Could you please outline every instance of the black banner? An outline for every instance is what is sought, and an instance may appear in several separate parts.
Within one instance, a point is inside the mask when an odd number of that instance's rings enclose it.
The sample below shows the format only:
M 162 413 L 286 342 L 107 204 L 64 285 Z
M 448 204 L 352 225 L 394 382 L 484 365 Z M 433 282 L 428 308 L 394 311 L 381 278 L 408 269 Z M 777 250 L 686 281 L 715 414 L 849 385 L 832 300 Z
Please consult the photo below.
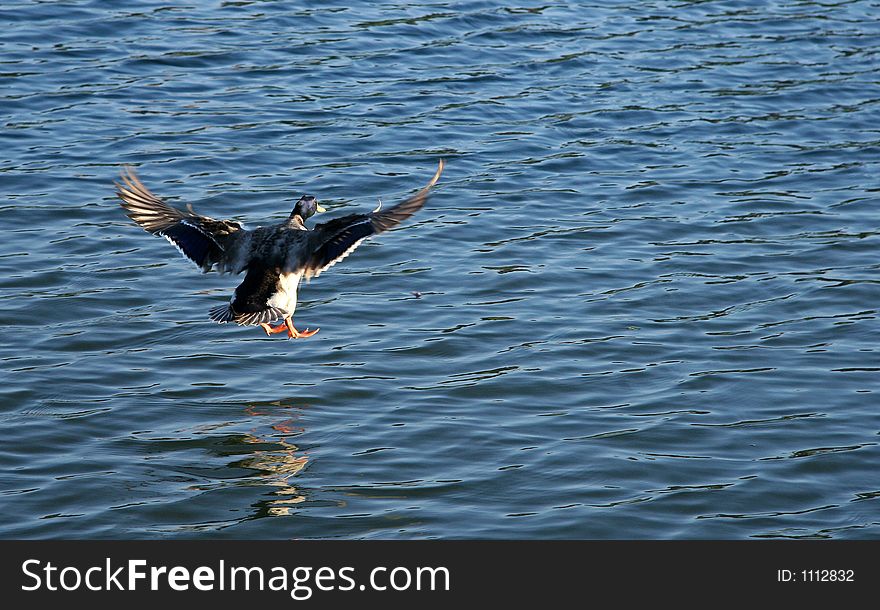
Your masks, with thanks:
M 409 607 L 423 603 L 455 603 L 486 599 L 519 607 L 564 599 L 584 605 L 609 598 L 628 603 L 674 600 L 677 605 L 703 605 L 720 601 L 789 601 L 827 599 L 837 603 L 879 591 L 878 542 L 860 541 L 399 541 L 0 541 L 0 586 L 4 600 L 14 599 L 16 608 L 31 603 L 87 603 L 92 607 L 115 607 L 135 600 L 183 604 L 198 598 L 211 603 L 262 601 L 274 603 L 308 603 L 310 607 L 332 607 L 342 603 L 381 603 L 385 607 Z

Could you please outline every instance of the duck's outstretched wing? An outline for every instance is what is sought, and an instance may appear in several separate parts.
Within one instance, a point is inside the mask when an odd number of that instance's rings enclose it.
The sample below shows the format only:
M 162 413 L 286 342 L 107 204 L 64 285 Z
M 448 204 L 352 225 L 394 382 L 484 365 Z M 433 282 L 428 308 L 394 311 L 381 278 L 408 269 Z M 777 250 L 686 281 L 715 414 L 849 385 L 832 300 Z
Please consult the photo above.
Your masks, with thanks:
M 439 179 L 444 167 L 442 159 L 434 176 L 424 188 L 405 201 L 384 211 L 377 210 L 367 214 L 354 214 L 335 219 L 325 223 L 318 224 L 310 231 L 308 252 L 299 269 L 306 278 L 314 277 L 345 258 L 369 237 L 395 227 L 421 209 L 427 200 L 430 190 Z
M 272 322 L 287 315 L 286 311 L 270 304 L 270 302 L 283 288 L 279 285 L 280 271 L 276 268 L 271 268 L 259 265 L 251 265 L 248 270 L 242 282 L 235 290 L 234 296 L 229 304 L 216 307 L 210 310 L 210 318 L 218 323 L 235 322 L 241 325 L 255 325 Z
M 192 261 L 204 271 L 208 271 L 214 264 L 222 260 L 231 235 L 243 230 L 242 225 L 234 221 L 218 220 L 196 214 L 191 208 L 185 211 L 168 205 L 142 184 L 131 167 L 125 166 L 121 174 L 123 184 L 115 183 L 117 196 L 121 199 L 121 205 L 129 217 L 145 230 L 155 235 L 161 235 L 171 243 L 187 258 Z

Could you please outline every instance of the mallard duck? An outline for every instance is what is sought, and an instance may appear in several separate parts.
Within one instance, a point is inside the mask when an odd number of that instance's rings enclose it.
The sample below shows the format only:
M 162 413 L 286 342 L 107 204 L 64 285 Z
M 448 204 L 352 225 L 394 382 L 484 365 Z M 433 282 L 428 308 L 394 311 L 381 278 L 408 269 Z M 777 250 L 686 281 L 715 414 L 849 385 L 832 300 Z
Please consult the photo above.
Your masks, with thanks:
M 214 269 L 222 273 L 246 273 L 229 303 L 210 309 L 209 318 L 218 323 L 234 322 L 240 325 L 258 325 L 269 335 L 286 331 L 288 338 L 305 338 L 313 335 L 320 329 L 299 331 L 294 326 L 292 318 L 297 304 L 297 290 L 302 279 L 315 277 L 345 258 L 366 239 L 396 226 L 423 207 L 431 188 L 439 179 L 444 167 L 442 159 L 434 176 L 425 187 L 404 202 L 382 211 L 381 204 L 371 213 L 351 214 L 307 228 L 305 222 L 316 213 L 325 211 L 314 196 L 304 195 L 296 203 L 288 218 L 280 223 L 248 230 L 240 223 L 230 220 L 217 220 L 195 213 L 190 205 L 184 210 L 170 206 L 143 185 L 131 167 L 125 166 L 121 174 L 122 184 L 116 183 L 116 193 L 127 216 L 149 233 L 165 237 L 185 257 L 193 262 L 204 272 Z M 271 325 L 281 319 L 279 326 Z

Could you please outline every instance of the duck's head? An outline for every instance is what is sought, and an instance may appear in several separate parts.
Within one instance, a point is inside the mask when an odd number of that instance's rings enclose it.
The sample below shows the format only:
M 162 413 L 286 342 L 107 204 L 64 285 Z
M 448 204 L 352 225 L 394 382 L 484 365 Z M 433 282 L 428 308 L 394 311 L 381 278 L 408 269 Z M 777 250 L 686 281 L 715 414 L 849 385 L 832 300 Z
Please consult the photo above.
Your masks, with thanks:
M 318 202 L 314 196 L 308 195 L 304 195 L 297 202 L 290 215 L 291 218 L 297 215 L 301 217 L 304 220 L 308 219 L 316 213 L 327 211 Z

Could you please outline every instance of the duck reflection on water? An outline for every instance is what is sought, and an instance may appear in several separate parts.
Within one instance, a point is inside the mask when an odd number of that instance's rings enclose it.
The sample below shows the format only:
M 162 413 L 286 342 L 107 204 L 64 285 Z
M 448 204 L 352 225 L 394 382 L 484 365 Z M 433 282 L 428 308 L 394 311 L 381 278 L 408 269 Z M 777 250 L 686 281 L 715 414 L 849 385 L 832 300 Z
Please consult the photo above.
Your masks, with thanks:
M 272 423 L 268 428 L 273 432 L 259 433 L 255 431 L 244 435 L 242 442 L 273 446 L 277 448 L 257 450 L 250 456 L 237 463 L 238 466 L 256 471 L 263 483 L 277 488 L 272 492 L 274 498 L 262 503 L 268 516 L 285 516 L 290 514 L 290 509 L 306 500 L 306 495 L 291 484 L 291 479 L 304 469 L 309 460 L 308 456 L 298 447 L 286 439 L 304 433 L 304 428 L 296 422 L 300 417 L 297 415 Z M 255 416 L 270 416 L 275 413 L 260 410 L 266 404 L 253 404 L 246 407 L 245 412 Z

